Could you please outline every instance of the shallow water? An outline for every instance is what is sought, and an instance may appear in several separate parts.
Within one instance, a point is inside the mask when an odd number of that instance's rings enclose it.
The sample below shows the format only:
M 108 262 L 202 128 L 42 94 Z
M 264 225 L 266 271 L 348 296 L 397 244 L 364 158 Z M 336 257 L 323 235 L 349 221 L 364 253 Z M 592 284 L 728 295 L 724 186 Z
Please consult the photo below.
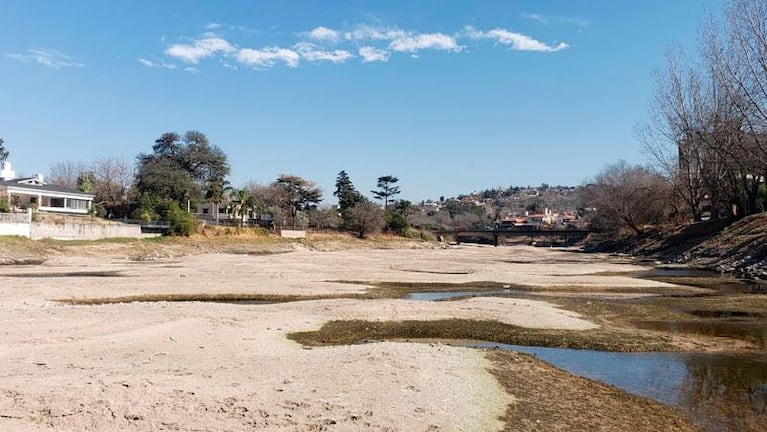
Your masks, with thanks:
M 583 350 L 519 346 L 494 343 L 483 343 L 476 346 L 483 348 L 496 347 L 531 354 L 544 361 L 573 374 L 615 386 L 634 394 L 650 398 L 673 407 L 707 432 L 736 431 L 767 431 L 767 354 L 743 355 L 730 354 L 726 355 L 671 353 L 613 353 Z
M 669 267 L 659 267 L 645 271 L 638 272 L 635 277 L 652 280 L 657 278 L 670 279 L 678 278 L 688 280 L 699 279 L 706 282 L 703 286 L 713 288 L 722 293 L 763 294 L 767 294 L 767 284 L 748 280 L 739 279 L 729 274 L 712 271 L 685 268 Z M 685 284 L 685 280 L 680 283 Z
M 632 324 L 641 329 L 667 332 L 673 334 L 679 333 L 688 334 L 696 334 L 715 337 L 725 337 L 737 339 L 752 343 L 763 350 L 767 350 L 767 320 L 755 318 L 711 318 L 713 319 L 695 320 L 655 321 L 651 320 L 637 321 Z

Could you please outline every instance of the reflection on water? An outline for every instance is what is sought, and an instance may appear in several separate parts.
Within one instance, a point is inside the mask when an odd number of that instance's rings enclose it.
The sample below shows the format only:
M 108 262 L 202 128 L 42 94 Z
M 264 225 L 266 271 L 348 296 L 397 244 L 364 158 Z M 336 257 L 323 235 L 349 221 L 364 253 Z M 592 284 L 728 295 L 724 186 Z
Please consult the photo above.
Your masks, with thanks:
M 618 387 L 631 393 L 651 398 L 676 408 L 705 431 L 767 431 L 767 354 L 741 355 L 686 354 L 678 353 L 615 353 L 581 350 L 518 346 L 493 343 L 483 343 L 477 346 L 484 348 L 497 347 L 532 354 L 542 360 L 571 373 Z
M 716 289 L 721 293 L 763 294 L 767 292 L 767 284 L 754 282 L 756 281 L 739 279 L 729 274 L 706 270 L 670 267 L 659 267 L 637 273 L 637 277 L 650 280 L 657 279 L 664 280 L 677 278 L 681 280 L 680 284 L 686 284 L 697 279 L 705 283 L 703 286 Z M 693 281 L 692 285 L 696 285 Z
M 678 333 L 695 334 L 716 337 L 727 337 L 746 341 L 754 344 L 762 349 L 767 349 L 767 321 L 760 319 L 739 319 L 734 319 L 681 320 L 675 321 L 655 321 L 651 320 L 639 321 L 634 322 L 635 326 L 641 329 L 667 332 L 674 334 Z

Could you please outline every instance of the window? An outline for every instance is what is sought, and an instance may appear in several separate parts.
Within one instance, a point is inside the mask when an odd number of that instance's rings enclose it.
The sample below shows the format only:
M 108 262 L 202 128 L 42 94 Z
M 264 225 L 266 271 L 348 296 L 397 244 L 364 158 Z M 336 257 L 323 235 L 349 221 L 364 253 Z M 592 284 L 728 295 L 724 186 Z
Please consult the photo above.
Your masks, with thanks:
M 67 202 L 67 208 L 72 209 L 83 210 L 87 210 L 89 201 L 85 200 L 75 199 L 68 199 Z

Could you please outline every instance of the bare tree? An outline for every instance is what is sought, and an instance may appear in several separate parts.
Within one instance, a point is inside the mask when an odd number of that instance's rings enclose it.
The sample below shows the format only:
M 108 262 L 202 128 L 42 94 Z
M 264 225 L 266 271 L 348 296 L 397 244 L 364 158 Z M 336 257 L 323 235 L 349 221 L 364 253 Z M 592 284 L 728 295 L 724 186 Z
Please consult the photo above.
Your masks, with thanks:
M 729 153 L 734 166 L 727 176 L 733 193 L 732 200 L 740 206 L 735 215 L 741 216 L 762 210 L 757 202 L 761 183 L 767 175 L 767 4 L 762 0 L 732 0 L 727 4 L 724 24 L 718 25 L 712 21 L 703 29 L 704 41 L 703 50 L 711 75 L 723 97 L 727 99 L 733 120 L 727 126 L 728 134 L 722 137 L 721 148 Z
M 96 160 L 92 165 L 90 172 L 94 182 L 93 186 L 97 201 L 102 204 L 109 213 L 115 216 L 119 216 L 126 213 L 134 177 L 134 169 L 132 164 L 127 160 L 115 157 L 107 157 Z
M 627 228 L 639 235 L 645 232 L 646 227 L 663 221 L 668 209 L 669 198 L 671 194 L 669 185 L 664 177 L 651 169 L 640 165 L 631 166 L 624 161 L 620 161 L 603 168 L 590 184 L 582 188 L 582 197 L 584 204 L 596 208 L 596 217 L 606 226 L 616 230 L 622 228 Z
M 9 151 L 5 148 L 4 141 L 1 137 L 0 139 L 0 166 L 6 161 L 9 155 Z
M 673 182 L 675 194 L 687 204 L 694 220 L 700 220 L 704 209 L 708 206 L 713 218 L 726 209 L 732 217 L 740 217 L 763 210 L 760 189 L 767 173 L 767 4 L 762 0 L 731 0 L 727 3 L 724 23 L 719 24 L 712 20 L 702 30 L 702 61 L 699 65 L 677 53 L 669 54 L 665 71 L 658 74 L 650 122 L 639 130 L 644 147 Z
M 368 200 L 364 200 L 353 207 L 349 213 L 350 224 L 352 229 L 357 233 L 359 238 L 365 238 L 368 234 L 380 231 L 385 225 L 384 212 L 382 208 Z
M 280 207 L 282 193 L 281 189 L 272 184 L 265 185 L 254 182 L 250 182 L 246 186 L 250 191 L 256 201 L 258 206 L 262 208 L 273 207 Z
M 320 207 L 309 212 L 309 219 L 310 225 L 314 226 L 318 231 L 324 229 L 336 229 L 341 225 L 342 221 L 338 209 L 330 207 Z
M 672 183 L 674 192 L 686 205 L 695 221 L 701 220 L 703 203 L 707 195 L 705 184 L 718 176 L 716 160 L 717 149 L 709 145 L 709 125 L 716 108 L 713 102 L 711 86 L 703 85 L 707 81 L 693 66 L 685 69 L 680 65 L 690 63 L 681 53 L 670 51 L 667 55 L 666 69 L 656 74 L 655 92 L 651 112 L 651 120 L 638 130 L 644 150 L 650 154 Z
M 66 160 L 52 164 L 48 171 L 47 183 L 75 190 L 78 188 L 78 180 L 82 173 L 89 171 L 88 165 L 79 161 Z

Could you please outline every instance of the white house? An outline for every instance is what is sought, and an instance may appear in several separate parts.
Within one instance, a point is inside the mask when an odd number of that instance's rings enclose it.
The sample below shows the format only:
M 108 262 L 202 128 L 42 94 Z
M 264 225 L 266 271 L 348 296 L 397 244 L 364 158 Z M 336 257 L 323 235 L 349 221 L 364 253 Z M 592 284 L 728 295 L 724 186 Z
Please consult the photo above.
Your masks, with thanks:
M 36 208 L 42 212 L 52 212 L 74 214 L 86 214 L 90 212 L 94 196 L 75 190 L 45 183 L 42 173 L 30 178 L 16 178 L 10 163 L 6 161 L 0 171 L 0 197 L 5 198 L 14 209 Z

